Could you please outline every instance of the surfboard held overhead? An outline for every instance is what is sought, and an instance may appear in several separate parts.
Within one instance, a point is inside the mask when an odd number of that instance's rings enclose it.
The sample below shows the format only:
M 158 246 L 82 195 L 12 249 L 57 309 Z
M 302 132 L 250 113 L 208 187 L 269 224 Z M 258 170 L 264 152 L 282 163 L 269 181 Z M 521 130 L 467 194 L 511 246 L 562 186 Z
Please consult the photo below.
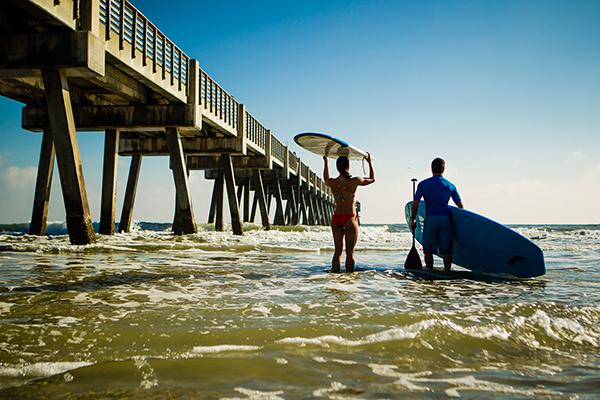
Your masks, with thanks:
M 342 140 L 329 135 L 319 133 L 308 132 L 298 134 L 294 137 L 294 141 L 301 147 L 319 156 L 326 156 L 329 158 L 337 158 L 343 156 L 347 157 L 351 160 L 361 160 L 367 156 L 366 152 L 355 147 Z

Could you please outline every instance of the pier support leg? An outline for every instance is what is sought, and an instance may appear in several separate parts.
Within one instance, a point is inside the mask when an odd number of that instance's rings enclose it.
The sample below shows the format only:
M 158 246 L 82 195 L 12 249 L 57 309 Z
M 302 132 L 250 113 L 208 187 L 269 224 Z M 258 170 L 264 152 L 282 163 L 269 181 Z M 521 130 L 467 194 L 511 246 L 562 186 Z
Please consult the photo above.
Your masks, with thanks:
M 307 207 L 304 194 L 301 190 L 299 194 L 300 205 L 300 209 L 302 217 L 302 222 L 304 225 L 308 225 Z
M 51 129 L 45 129 L 43 136 L 38 169 L 33 209 L 29 232 L 30 235 L 37 235 L 41 236 L 45 235 L 47 223 L 47 216 L 52 180 L 55 158 L 55 148 Z
M 218 200 L 216 208 L 215 230 L 220 231 L 224 231 L 224 215 L 223 211 L 224 207 L 224 174 L 222 169 L 218 171 Z
M 325 219 L 322 205 L 322 200 L 318 195 L 315 199 L 317 212 L 318 212 L 318 217 L 319 225 L 325 225 Z
M 250 222 L 254 223 L 256 215 L 256 213 L 258 205 L 258 195 L 255 190 L 250 216 Z
M 176 207 L 175 218 L 173 224 L 173 233 L 177 235 L 197 233 L 197 228 L 194 216 L 187 176 L 187 169 L 183 152 L 183 148 L 177 128 L 167 126 L 166 130 L 167 142 L 169 149 L 171 165 L 173 172 L 176 190 Z
M 250 181 L 251 180 L 247 179 L 244 182 L 244 222 L 250 222 Z
M 261 174 L 258 169 L 253 169 L 253 179 L 255 187 L 255 198 L 257 198 L 261 213 L 262 223 L 265 230 L 270 230 L 271 226 L 270 226 L 268 209 L 267 204 L 265 197 L 264 188 Z
M 67 230 L 72 244 L 82 245 L 94 243 L 96 239 L 92 224 L 85 184 L 82 165 L 78 146 L 69 90 L 65 72 L 60 70 L 42 70 L 42 74 L 48 107 L 48 112 L 54 140 L 66 213 Z
M 288 203 L 290 204 L 291 214 L 290 225 L 298 225 L 299 221 L 298 214 L 298 204 L 296 200 L 296 194 L 292 185 L 289 186 L 288 199 Z
M 313 193 L 310 196 L 310 201 L 312 213 L 312 224 L 315 225 L 320 225 L 320 216 L 319 211 L 317 205 L 316 197 Z
M 224 227 L 223 213 L 224 191 L 224 181 L 223 170 L 219 169 L 217 173 L 217 177 L 215 181 L 213 193 L 213 197 L 214 211 L 213 219 L 209 220 L 209 223 L 215 222 L 215 231 L 223 231 Z
M 222 154 L 221 157 L 222 166 L 227 189 L 231 218 L 231 222 L 234 235 L 243 235 L 243 228 L 240 217 L 239 204 L 236 194 L 235 185 L 235 180 L 232 162 L 230 154 Z
M 118 151 L 119 135 L 119 131 L 115 129 L 110 129 L 105 132 L 104 162 L 103 171 L 101 207 L 101 211 L 99 231 L 100 234 L 113 235 L 115 231 L 116 188 L 117 178 Z
M 274 188 L 276 203 L 276 210 L 275 214 L 274 225 L 285 225 L 285 220 L 283 207 L 283 203 L 281 189 L 279 179 L 274 179 Z
M 120 232 L 129 232 L 131 227 L 133 209 L 141 167 L 142 155 L 136 154 L 132 156 L 125 195 L 124 199 L 122 212 L 118 230 Z

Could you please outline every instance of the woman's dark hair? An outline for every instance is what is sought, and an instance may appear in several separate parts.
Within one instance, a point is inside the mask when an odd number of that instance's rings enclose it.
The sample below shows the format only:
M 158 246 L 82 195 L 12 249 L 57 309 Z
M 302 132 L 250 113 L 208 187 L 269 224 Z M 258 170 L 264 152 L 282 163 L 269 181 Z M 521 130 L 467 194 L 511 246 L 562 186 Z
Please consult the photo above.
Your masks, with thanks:
M 351 175 L 348 173 L 347 169 L 349 166 L 349 160 L 346 156 L 342 156 L 337 159 L 336 163 L 336 167 L 338 171 L 341 175 L 347 179 L 351 179 Z

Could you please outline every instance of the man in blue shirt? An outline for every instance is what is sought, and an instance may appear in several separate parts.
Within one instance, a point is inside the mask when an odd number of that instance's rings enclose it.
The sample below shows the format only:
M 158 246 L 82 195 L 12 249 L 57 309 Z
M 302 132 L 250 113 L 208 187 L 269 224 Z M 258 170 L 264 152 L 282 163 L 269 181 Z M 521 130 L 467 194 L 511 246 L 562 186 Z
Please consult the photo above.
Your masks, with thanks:
M 451 197 L 455 204 L 460 208 L 464 208 L 462 201 L 455 186 L 443 177 L 445 169 L 445 161 L 440 158 L 435 158 L 431 164 L 431 168 L 433 176 L 420 182 L 415 193 L 413 201 L 411 217 L 411 228 L 414 232 L 416 228 L 416 217 L 418 210 L 420 200 L 423 196 L 426 207 L 426 216 L 423 228 L 423 249 L 426 268 L 433 268 L 433 253 L 437 254 L 438 246 L 443 258 L 445 271 L 450 271 L 452 263 L 453 241 L 452 228 L 449 215 L 448 202 Z

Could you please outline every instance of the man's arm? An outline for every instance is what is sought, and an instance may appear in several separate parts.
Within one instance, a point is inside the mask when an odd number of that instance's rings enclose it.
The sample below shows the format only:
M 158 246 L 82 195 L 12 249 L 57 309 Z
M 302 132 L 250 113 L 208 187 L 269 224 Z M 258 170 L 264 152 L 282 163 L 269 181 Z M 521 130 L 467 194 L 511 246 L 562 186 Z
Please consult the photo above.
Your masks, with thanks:
M 456 204 L 458 208 L 464 209 L 464 206 L 462 201 L 458 201 Z
M 413 202 L 411 210 L 411 223 L 410 225 L 412 230 L 414 231 L 416 228 L 416 214 L 417 216 L 420 200 L 419 198 L 419 201 L 415 200 Z

